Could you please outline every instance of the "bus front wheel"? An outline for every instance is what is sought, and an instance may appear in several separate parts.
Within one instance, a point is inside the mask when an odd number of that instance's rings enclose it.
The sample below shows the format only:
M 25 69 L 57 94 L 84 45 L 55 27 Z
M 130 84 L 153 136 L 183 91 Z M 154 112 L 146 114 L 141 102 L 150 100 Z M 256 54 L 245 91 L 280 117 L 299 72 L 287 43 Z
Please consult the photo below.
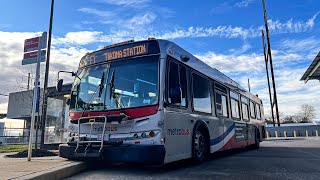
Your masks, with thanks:
M 196 129 L 193 135 L 193 161 L 197 163 L 200 163 L 204 161 L 209 153 L 209 146 L 208 135 L 204 129 L 205 128 L 196 128 Z

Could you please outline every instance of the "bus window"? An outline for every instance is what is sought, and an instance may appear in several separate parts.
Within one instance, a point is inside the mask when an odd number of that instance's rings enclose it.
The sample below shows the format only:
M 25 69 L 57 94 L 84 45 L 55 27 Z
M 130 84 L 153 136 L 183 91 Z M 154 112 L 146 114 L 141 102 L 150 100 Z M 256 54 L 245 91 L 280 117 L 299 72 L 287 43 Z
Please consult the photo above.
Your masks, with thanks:
M 176 63 L 172 61 L 170 61 L 169 70 L 169 94 L 168 101 L 170 105 L 180 106 L 185 107 L 187 107 L 187 86 L 186 69 L 185 67 Z M 179 94 L 183 95 L 182 96 L 181 100 L 180 98 Z
M 206 79 L 196 74 L 192 74 L 193 82 L 193 107 L 195 111 L 207 113 L 211 113 L 211 107 L 210 88 L 210 82 Z
M 257 120 L 258 118 L 260 121 L 261 117 L 261 114 L 259 104 L 256 104 Z
M 219 93 L 216 93 L 216 109 L 217 115 L 221 116 L 228 117 L 227 102 L 227 98 L 226 96 Z
M 231 114 L 232 118 L 235 118 L 240 119 L 239 103 L 239 95 L 237 93 L 230 91 L 231 103 Z
M 237 118 L 240 119 L 239 108 L 239 101 L 232 98 L 231 99 L 231 114 L 233 118 Z
M 243 97 L 242 95 L 241 99 L 242 111 L 242 117 L 244 121 L 248 121 L 249 119 L 249 115 L 248 110 L 249 110 L 248 106 L 249 107 L 248 103 L 248 99 Z
M 242 110 L 243 120 L 249 120 L 248 111 L 248 105 L 244 103 L 242 103 Z
M 255 111 L 255 107 L 253 102 L 251 100 L 250 102 L 250 114 L 251 118 L 255 118 L 254 119 L 256 118 Z

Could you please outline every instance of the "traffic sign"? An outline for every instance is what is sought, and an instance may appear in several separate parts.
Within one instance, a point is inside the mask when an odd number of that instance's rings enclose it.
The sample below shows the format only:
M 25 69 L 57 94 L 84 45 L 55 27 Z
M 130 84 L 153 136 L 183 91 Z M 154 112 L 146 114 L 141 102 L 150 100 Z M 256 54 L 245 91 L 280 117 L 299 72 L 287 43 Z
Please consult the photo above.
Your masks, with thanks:
M 40 37 L 36 37 L 28 39 L 25 40 L 24 49 L 24 54 L 22 62 L 22 65 L 33 64 L 37 63 L 38 54 L 38 50 L 40 50 L 40 56 L 39 58 L 40 62 L 45 62 L 46 50 L 42 50 L 40 49 L 42 49 L 46 48 L 47 34 L 45 31 Z
M 37 61 L 38 51 L 33 51 L 35 52 L 25 53 L 22 61 L 22 65 L 31 64 L 37 63 Z M 46 50 L 41 50 L 40 57 L 40 62 L 45 62 L 46 56 Z
M 40 37 L 36 37 L 34 38 L 26 39 L 24 45 L 24 52 L 28 52 L 37 50 L 38 49 L 39 41 Z

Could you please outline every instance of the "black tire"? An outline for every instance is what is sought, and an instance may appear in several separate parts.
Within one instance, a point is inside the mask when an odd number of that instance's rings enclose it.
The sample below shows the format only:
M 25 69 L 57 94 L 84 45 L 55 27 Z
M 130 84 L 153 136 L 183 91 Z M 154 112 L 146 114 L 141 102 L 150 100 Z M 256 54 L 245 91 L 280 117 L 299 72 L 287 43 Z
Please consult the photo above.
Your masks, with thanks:
M 209 151 L 209 139 L 208 135 L 205 130 L 206 129 L 199 127 L 195 128 L 195 130 L 193 134 L 192 149 L 192 160 L 196 163 L 201 163 L 208 157 Z
M 255 132 L 255 143 L 253 147 L 255 148 L 253 149 L 259 149 L 260 145 L 260 134 L 258 129 L 256 129 Z

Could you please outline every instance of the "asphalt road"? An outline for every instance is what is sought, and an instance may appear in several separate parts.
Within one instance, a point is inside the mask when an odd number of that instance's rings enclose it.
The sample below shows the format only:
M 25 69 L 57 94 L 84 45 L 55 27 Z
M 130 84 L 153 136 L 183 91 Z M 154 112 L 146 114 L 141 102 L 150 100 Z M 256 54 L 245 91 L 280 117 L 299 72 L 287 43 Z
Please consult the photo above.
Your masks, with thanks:
M 257 150 L 234 150 L 230 152 L 215 154 L 207 161 L 199 165 L 194 165 L 187 161 L 182 161 L 169 164 L 164 167 L 146 167 L 130 165 L 119 165 L 113 166 L 103 165 L 99 165 L 93 169 L 69 178 L 70 179 L 81 179 L 83 180 L 96 179 L 162 179 L 241 179 L 245 180 L 252 179 L 301 179 L 305 180 L 320 179 L 320 138 L 311 138 L 299 140 L 286 140 L 266 141 L 261 144 L 261 148 Z

